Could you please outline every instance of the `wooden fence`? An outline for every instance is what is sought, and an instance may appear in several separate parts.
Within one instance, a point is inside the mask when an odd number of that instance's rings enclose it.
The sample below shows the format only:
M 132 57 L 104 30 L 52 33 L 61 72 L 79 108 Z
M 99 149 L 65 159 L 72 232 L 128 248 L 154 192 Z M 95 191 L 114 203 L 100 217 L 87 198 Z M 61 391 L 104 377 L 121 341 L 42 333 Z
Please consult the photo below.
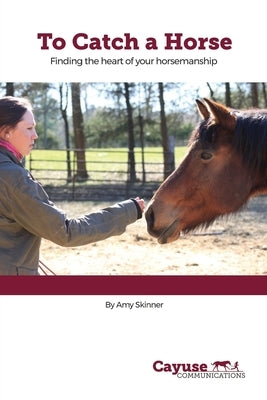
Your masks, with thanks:
M 52 200 L 96 200 L 120 199 L 138 196 L 150 198 L 155 190 L 163 180 L 163 153 L 161 149 L 146 150 L 144 153 L 139 149 L 135 150 L 135 167 L 136 179 L 131 182 L 129 178 L 129 170 L 128 153 L 127 149 L 94 149 L 86 150 L 86 157 L 85 164 L 88 175 L 88 179 L 80 179 L 77 169 L 77 150 L 65 150 L 33 150 L 27 160 L 27 167 L 36 179 L 40 181 Z

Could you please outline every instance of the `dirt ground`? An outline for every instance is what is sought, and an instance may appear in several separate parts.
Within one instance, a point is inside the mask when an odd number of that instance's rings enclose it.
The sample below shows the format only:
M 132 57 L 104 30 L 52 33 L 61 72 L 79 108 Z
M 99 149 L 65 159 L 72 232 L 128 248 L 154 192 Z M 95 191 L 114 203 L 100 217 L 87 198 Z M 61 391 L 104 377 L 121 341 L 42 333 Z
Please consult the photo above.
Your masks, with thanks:
M 41 258 L 56 274 L 63 275 L 103 275 L 162 275 L 260 275 L 267 274 L 267 196 L 262 196 L 253 199 L 245 210 L 224 221 L 217 222 L 206 231 L 187 236 L 180 237 L 178 241 L 164 245 L 159 245 L 156 240 L 148 235 L 144 218 L 129 226 L 123 235 L 110 238 L 104 241 L 81 247 L 71 248 L 63 248 L 43 239 L 41 250 Z M 67 212 L 69 217 L 76 217 L 103 207 L 108 203 L 76 202 L 55 203 Z

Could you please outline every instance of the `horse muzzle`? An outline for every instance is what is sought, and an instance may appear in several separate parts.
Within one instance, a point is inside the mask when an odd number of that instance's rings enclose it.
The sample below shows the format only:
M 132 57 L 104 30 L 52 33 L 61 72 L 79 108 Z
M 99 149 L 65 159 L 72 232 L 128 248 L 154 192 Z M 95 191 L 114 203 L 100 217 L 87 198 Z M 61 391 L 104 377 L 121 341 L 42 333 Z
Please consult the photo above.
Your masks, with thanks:
M 147 230 L 149 234 L 157 239 L 159 244 L 165 244 L 174 241 L 178 239 L 180 235 L 179 227 L 179 223 L 178 219 L 175 220 L 168 225 L 163 227 L 158 228 L 155 223 L 155 215 L 152 206 L 149 206 L 149 207 L 145 213 L 145 216 L 147 224 Z
M 155 222 L 154 216 L 154 212 L 151 206 L 149 206 L 149 207 L 145 212 L 145 216 L 147 224 L 147 230 L 150 235 L 154 237 L 158 237 L 159 234 L 158 233 L 155 229 L 154 231 L 154 220 Z

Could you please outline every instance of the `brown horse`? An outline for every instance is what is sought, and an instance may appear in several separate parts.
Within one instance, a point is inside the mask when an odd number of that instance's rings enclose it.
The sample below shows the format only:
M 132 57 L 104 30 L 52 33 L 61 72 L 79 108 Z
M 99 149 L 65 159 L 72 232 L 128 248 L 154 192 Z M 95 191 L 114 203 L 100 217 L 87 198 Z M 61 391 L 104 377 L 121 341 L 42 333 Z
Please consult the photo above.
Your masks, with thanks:
M 179 166 L 161 185 L 152 198 L 146 213 L 147 227 L 150 234 L 158 239 L 159 243 L 164 244 L 178 239 L 181 232 L 187 233 L 198 228 L 206 228 L 218 217 L 236 212 L 253 196 L 267 193 L 267 110 L 232 111 L 225 106 L 205 98 L 203 103 L 197 99 L 197 107 L 203 119 L 193 132 L 189 142 L 189 151 Z

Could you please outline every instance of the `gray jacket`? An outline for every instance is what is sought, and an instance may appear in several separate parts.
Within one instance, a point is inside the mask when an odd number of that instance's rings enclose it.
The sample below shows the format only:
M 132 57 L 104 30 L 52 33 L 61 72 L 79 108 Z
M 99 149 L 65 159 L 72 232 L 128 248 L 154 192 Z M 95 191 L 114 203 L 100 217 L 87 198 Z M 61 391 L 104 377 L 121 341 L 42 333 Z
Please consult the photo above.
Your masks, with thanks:
M 38 274 L 39 252 L 42 237 L 62 246 L 79 246 L 102 240 L 111 236 L 123 234 L 127 225 L 134 222 L 142 216 L 138 204 L 130 199 L 99 211 L 79 218 L 67 218 L 66 214 L 51 202 L 43 188 L 20 163 L 13 154 L 0 147 L 0 275 L 31 275 Z

